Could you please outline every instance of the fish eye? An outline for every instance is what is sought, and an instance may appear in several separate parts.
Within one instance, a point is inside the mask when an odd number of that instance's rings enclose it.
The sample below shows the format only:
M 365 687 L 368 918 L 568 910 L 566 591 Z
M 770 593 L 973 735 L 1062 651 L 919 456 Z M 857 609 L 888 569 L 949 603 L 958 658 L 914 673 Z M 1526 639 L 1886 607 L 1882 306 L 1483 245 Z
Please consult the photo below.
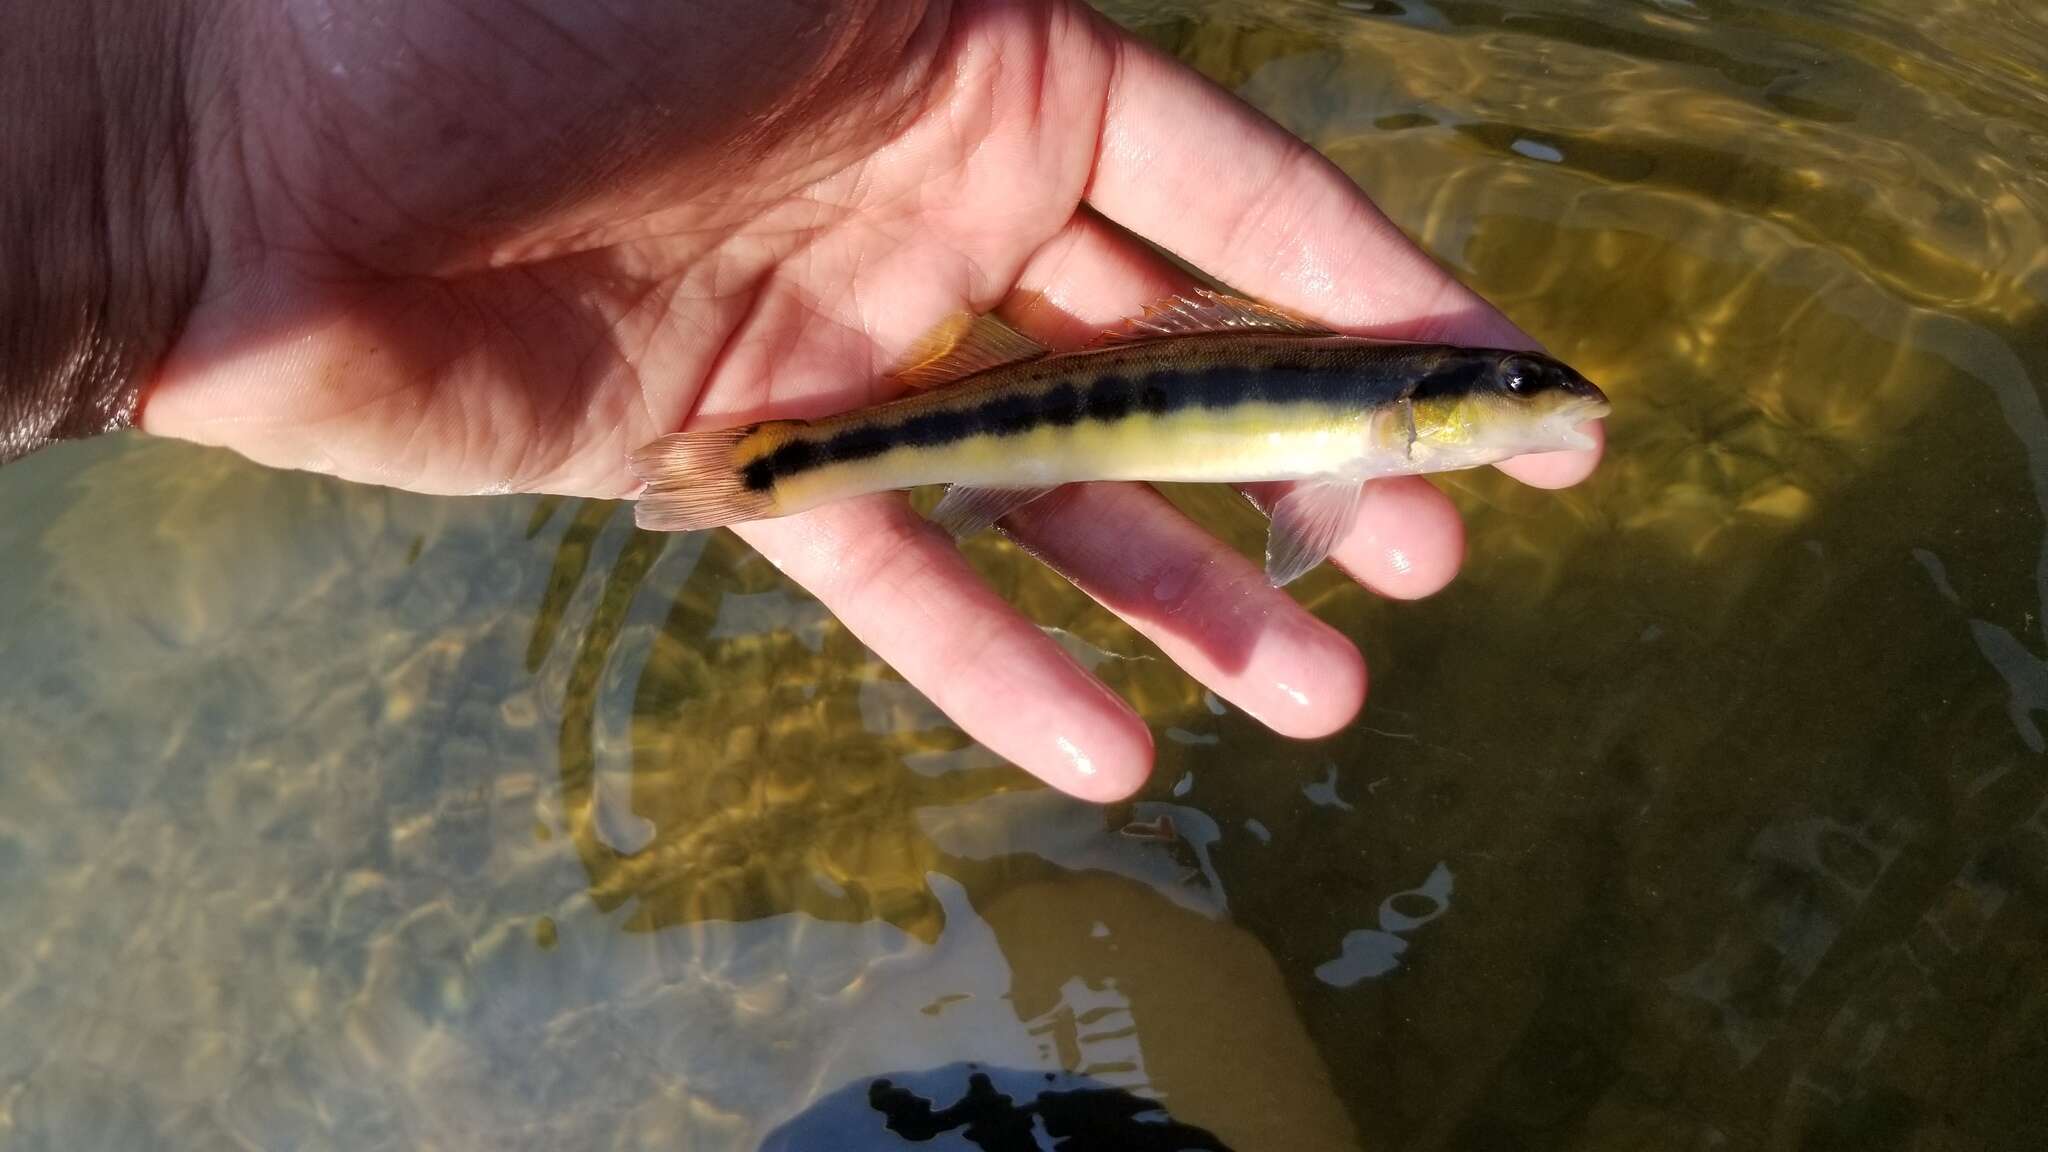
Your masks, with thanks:
M 1542 381 L 1540 366 L 1520 357 L 1514 357 L 1503 362 L 1500 371 L 1500 383 L 1507 391 L 1518 396 L 1528 395 L 1541 389 Z
M 1518 354 L 1503 358 L 1499 365 L 1497 378 L 1499 386 L 1509 394 L 1520 398 L 1531 399 L 1557 389 L 1571 390 L 1571 372 L 1560 365 L 1541 356 Z

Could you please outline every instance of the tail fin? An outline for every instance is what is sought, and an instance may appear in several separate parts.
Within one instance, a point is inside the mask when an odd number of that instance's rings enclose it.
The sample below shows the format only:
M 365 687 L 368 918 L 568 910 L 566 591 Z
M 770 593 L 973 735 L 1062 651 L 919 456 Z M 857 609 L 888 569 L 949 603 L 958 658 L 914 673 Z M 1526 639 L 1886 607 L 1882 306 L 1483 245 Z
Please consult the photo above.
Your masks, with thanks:
M 771 517 L 777 514 L 773 488 L 757 489 L 746 484 L 745 465 L 783 440 L 796 422 L 776 421 L 714 431 L 679 433 L 657 439 L 633 454 L 629 465 L 646 486 L 635 507 L 635 521 L 641 528 L 657 531 L 690 531 Z M 752 445 L 742 458 L 741 445 L 761 432 L 766 434 L 759 445 Z

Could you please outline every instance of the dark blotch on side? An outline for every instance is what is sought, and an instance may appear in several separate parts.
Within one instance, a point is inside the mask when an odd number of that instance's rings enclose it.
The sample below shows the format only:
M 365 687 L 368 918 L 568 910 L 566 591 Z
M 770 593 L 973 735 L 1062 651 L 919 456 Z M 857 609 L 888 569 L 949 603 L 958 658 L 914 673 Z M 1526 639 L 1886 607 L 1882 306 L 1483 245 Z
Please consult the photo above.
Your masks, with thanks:
M 1072 382 L 1063 382 L 1050 389 L 1041 399 L 1040 415 L 1043 421 L 1052 426 L 1069 426 L 1079 421 L 1083 414 L 1082 401 L 1079 391 Z
M 1111 377 L 1095 380 L 1088 386 L 1083 408 L 1086 417 L 1092 420 L 1110 422 L 1122 419 L 1130 412 L 1130 400 L 1126 387 L 1126 382 L 1118 378 Z

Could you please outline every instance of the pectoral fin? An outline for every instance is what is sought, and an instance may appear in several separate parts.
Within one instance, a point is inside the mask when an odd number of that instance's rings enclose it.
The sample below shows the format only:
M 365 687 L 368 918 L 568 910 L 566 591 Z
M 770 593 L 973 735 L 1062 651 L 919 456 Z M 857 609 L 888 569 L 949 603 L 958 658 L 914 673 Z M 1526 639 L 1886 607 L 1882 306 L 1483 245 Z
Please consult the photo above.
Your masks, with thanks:
M 1333 479 L 1302 482 L 1273 506 L 1266 555 L 1266 572 L 1270 585 L 1283 587 L 1319 565 L 1353 524 L 1360 501 L 1364 481 L 1356 479 Z
M 947 491 L 929 518 L 957 538 L 971 536 L 991 526 L 1002 517 L 1049 492 L 1051 488 L 987 488 L 953 485 Z

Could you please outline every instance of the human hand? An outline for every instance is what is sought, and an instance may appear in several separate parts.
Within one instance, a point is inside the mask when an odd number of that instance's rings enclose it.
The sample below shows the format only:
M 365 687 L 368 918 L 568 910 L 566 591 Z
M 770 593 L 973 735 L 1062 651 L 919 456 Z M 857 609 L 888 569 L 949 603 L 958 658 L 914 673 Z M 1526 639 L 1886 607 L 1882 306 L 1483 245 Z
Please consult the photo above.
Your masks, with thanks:
M 1122 225 L 1247 293 L 1365 334 L 1512 346 L 1528 340 L 1409 244 L 1334 167 L 1265 119 L 1069 0 L 835 0 L 825 18 L 796 2 L 339 4 L 233 5 L 204 26 L 224 63 L 199 102 L 193 187 L 207 255 L 194 306 L 143 400 L 146 431 L 227 446 L 259 461 L 425 491 L 630 495 L 629 452 L 677 429 L 818 414 L 879 401 L 877 377 L 930 323 L 960 309 L 995 310 L 1043 342 L 1065 347 L 1187 284 L 1172 266 L 1107 222 Z M 1063 790 L 1101 800 L 1129 794 L 1150 770 L 1151 736 L 1135 713 L 981 583 L 950 542 L 891 493 L 737 529 L 974 737 Z M 1011 534 L 1211 688 L 1281 734 L 1314 738 L 1347 724 L 1362 702 L 1366 671 L 1357 650 L 1144 485 L 1076 485 L 1011 516 Z M 1462 556 L 1462 529 L 1450 501 L 1420 477 L 1377 482 L 1334 560 L 1369 588 L 1394 597 L 1424 596 L 1450 580 Z M 1537 486 L 1569 485 L 1592 469 L 1598 451 L 1514 459 L 1502 469 Z

